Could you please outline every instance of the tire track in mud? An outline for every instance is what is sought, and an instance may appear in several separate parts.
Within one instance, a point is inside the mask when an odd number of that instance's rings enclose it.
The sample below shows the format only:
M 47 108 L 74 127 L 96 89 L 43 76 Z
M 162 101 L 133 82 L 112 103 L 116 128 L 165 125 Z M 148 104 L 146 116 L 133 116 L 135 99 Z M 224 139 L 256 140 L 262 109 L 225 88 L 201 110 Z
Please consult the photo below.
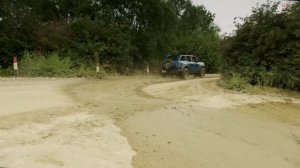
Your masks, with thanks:
M 224 91 L 215 84 L 220 77 L 207 75 L 207 78 L 194 78 L 190 80 L 178 81 L 174 79 L 163 79 L 155 76 L 145 77 L 120 77 L 98 81 L 86 80 L 63 87 L 63 93 L 69 96 L 74 102 L 75 106 L 70 108 L 50 109 L 0 117 L 0 136 L 7 139 L 0 139 L 0 166 L 12 165 L 16 167 L 27 162 L 32 167 L 94 167 L 130 167 L 131 157 L 133 167 L 157 168 L 164 167 L 217 167 L 221 168 L 246 167 L 298 168 L 300 164 L 298 157 L 300 154 L 298 138 L 300 134 L 299 122 L 297 110 L 299 106 L 289 106 L 300 101 L 297 99 L 277 96 L 255 95 L 249 95 Z M 282 120 L 283 111 L 289 111 L 289 118 Z M 21 151 L 19 155 L 13 152 Z M 121 161 L 116 163 L 117 158 Z M 71 162 L 70 158 L 76 161 Z M 281 104 L 271 102 L 281 102 Z M 28 155 L 25 151 L 30 151 Z
M 272 106 L 285 107 L 282 109 L 275 109 L 276 114 L 282 114 L 286 110 L 291 111 L 292 115 L 300 116 L 290 104 L 295 103 L 295 109 L 299 108 L 299 99 L 289 97 L 280 95 L 251 95 L 224 91 L 217 86 L 218 77 L 214 77 L 203 79 L 195 79 L 183 81 L 176 81 L 149 85 L 138 89 L 143 93 L 137 95 L 151 99 L 157 99 L 157 101 L 165 101 L 163 107 L 141 112 L 129 117 L 118 124 L 123 130 L 123 135 L 127 137 L 130 143 L 137 153 L 133 159 L 133 167 L 221 167 L 228 168 L 233 166 L 242 167 L 266 167 L 279 168 L 286 167 L 295 168 L 300 166 L 299 160 L 296 156 L 300 155 L 297 142 L 291 135 L 291 131 L 290 122 L 284 123 L 283 122 L 269 115 L 270 111 L 261 107 L 253 108 L 255 106 Z M 300 133 L 300 128 L 294 128 L 294 132 Z M 257 113 L 262 110 L 264 113 Z M 298 123 L 300 119 L 296 119 Z
M 285 102 L 286 98 L 275 96 L 248 95 L 244 94 L 227 92 L 219 88 L 216 84 L 218 77 L 180 81 L 171 81 L 153 78 L 146 78 L 135 77 L 131 78 L 122 78 L 105 81 L 91 82 L 81 85 L 72 89 L 80 91 L 73 94 L 78 101 L 92 109 L 90 113 L 94 115 L 104 115 L 114 120 L 116 125 L 123 130 L 121 134 L 127 138 L 132 147 L 137 153 L 133 158 L 133 167 L 140 167 L 232 167 L 232 165 L 238 165 L 241 167 L 261 167 L 239 157 L 243 153 L 247 153 L 253 162 L 257 163 L 260 159 L 265 157 L 271 154 L 272 162 L 265 163 L 264 167 L 293 167 L 295 160 L 288 151 L 283 156 L 271 153 L 274 151 L 283 149 L 273 149 L 269 146 L 263 147 L 267 144 L 269 137 L 264 137 L 267 132 L 272 132 L 281 141 L 287 141 L 289 150 L 296 152 L 290 148 L 294 144 L 276 131 L 277 125 L 270 126 L 266 126 L 256 119 L 234 112 L 248 104 L 258 104 L 272 102 Z M 248 135 L 244 133 L 244 129 L 250 132 L 261 128 L 260 132 Z M 235 148 L 237 143 L 242 149 L 233 153 L 228 149 Z M 209 140 L 219 145 L 215 149 L 213 144 L 209 143 Z M 284 161 L 287 155 L 293 161 Z M 265 138 L 261 141 L 256 139 L 261 136 Z M 232 124 L 234 120 L 238 120 L 237 125 Z M 206 159 L 194 158 L 198 155 Z M 250 152 L 242 150 L 247 148 Z M 222 156 L 225 153 L 230 156 Z M 204 153 L 209 153 L 209 157 Z M 279 159 L 278 163 L 274 161 Z M 260 127 L 268 127 L 263 129 Z M 200 139 L 199 143 L 196 139 Z M 219 155 L 222 157 L 214 157 Z M 200 151 L 192 150 L 196 149 Z

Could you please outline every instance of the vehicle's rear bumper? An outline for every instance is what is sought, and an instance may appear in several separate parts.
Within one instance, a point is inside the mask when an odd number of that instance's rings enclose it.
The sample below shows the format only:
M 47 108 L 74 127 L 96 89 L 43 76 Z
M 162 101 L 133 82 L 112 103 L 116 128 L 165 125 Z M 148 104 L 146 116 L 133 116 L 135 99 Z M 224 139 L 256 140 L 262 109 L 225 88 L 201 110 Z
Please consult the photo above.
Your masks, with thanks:
M 175 75 L 180 74 L 185 70 L 183 69 L 176 69 L 170 70 L 160 69 L 160 73 L 164 75 Z

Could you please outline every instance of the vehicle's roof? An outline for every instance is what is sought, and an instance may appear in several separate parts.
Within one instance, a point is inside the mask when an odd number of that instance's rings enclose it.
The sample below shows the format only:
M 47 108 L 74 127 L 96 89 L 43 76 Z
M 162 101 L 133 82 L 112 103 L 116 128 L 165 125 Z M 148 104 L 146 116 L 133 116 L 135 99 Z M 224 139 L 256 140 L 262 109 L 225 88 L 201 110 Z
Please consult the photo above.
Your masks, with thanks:
M 193 55 L 187 55 L 181 54 L 178 56 L 195 56 Z
M 187 55 L 181 54 L 178 56 L 195 56 L 193 55 Z
M 179 54 L 177 55 L 171 55 L 167 57 L 169 57 L 180 56 L 178 57 L 185 56 L 195 56 L 193 55 L 189 55 L 183 54 Z

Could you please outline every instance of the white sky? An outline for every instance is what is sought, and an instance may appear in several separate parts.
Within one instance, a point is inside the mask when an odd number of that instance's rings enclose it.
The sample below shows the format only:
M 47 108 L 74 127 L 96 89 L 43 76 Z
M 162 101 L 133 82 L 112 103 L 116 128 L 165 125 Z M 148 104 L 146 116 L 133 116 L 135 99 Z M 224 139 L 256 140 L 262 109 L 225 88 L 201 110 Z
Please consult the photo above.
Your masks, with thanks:
M 250 15 L 252 7 L 256 7 L 257 3 L 261 4 L 266 2 L 266 0 L 192 0 L 193 4 L 199 5 L 203 4 L 209 11 L 216 14 L 215 22 L 221 29 L 221 34 L 226 33 L 231 33 L 235 28 L 233 24 L 234 18 L 237 17 L 245 17 Z M 278 1 L 280 0 L 275 0 Z

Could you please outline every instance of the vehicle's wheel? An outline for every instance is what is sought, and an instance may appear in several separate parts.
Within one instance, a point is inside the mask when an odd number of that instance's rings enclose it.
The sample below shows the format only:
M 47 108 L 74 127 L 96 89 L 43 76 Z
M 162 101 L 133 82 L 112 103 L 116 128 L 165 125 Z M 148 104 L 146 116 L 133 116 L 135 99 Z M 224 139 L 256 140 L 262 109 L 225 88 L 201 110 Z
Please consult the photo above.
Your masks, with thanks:
M 187 79 L 187 77 L 188 77 L 190 73 L 188 68 L 186 68 L 182 71 L 181 76 L 182 79 Z
M 206 77 L 205 76 L 205 70 L 206 69 L 202 68 L 199 73 L 199 76 L 202 78 Z

